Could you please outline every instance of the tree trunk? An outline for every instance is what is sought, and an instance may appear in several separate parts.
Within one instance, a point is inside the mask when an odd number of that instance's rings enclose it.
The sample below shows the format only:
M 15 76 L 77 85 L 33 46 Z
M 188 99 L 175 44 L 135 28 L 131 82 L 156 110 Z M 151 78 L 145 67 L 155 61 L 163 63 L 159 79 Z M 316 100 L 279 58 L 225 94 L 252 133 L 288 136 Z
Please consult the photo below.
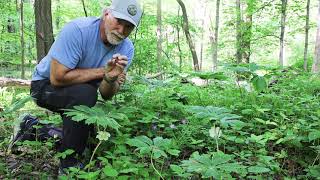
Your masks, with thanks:
M 304 70 L 307 71 L 308 71 L 308 67 L 307 69 L 308 63 L 308 58 L 307 60 L 308 53 L 309 33 L 310 26 L 309 26 L 310 10 L 310 0 L 307 0 L 306 15 L 306 19 L 305 34 L 305 41 L 304 56 Z
M 55 10 L 57 14 L 56 21 L 55 20 L 56 29 L 60 29 L 60 24 L 61 16 L 60 11 L 61 7 L 60 4 L 60 0 L 57 0 L 56 4 L 57 2 L 56 10 Z
M 179 71 L 182 72 L 182 52 L 180 44 L 180 27 L 182 23 L 181 24 L 180 17 L 180 5 L 178 8 L 178 18 L 179 18 L 178 22 L 176 26 L 177 32 L 177 45 L 179 53 Z
M 243 44 L 242 43 L 243 48 L 242 53 L 243 51 L 243 58 L 245 59 L 246 63 L 250 63 L 251 51 L 252 32 L 253 20 L 254 7 L 254 3 L 256 3 L 257 2 L 253 0 L 247 0 L 246 17 L 246 21 L 244 24 L 244 30 L 242 38 Z
M 250 63 L 251 51 L 251 47 L 252 31 L 252 22 L 253 24 L 252 19 L 253 19 L 252 14 L 247 16 L 247 21 L 245 25 L 246 25 L 244 40 L 244 45 L 243 43 L 244 48 L 245 52 L 244 50 L 243 56 L 246 62 L 246 63 Z
M 177 1 L 182 9 L 183 15 L 183 28 L 185 32 L 186 37 L 190 50 L 192 54 L 193 60 L 194 69 L 195 71 L 199 71 L 200 70 L 199 65 L 199 63 L 195 48 L 195 46 L 192 40 L 191 35 L 189 31 L 189 26 L 187 14 L 185 6 L 182 0 L 177 0 Z
M 201 26 L 202 30 L 201 34 L 200 49 L 200 63 L 199 67 L 201 71 L 202 70 L 203 62 L 203 57 L 204 41 L 204 36 L 206 27 L 205 24 L 206 17 L 207 5 L 207 1 L 205 0 L 202 3 L 202 8 L 204 9 L 203 13 L 203 17 L 201 21 Z
M 160 72 L 162 71 L 161 58 L 162 60 L 162 23 L 161 10 L 162 12 L 161 5 L 161 0 L 157 0 L 157 58 L 158 72 Z
M 84 0 L 81 0 L 82 2 L 83 9 L 86 17 L 88 17 L 88 16 L 85 4 Z
M 280 50 L 279 59 L 279 63 L 281 67 L 284 67 L 284 37 L 285 33 L 286 19 L 287 2 L 289 0 L 282 0 L 281 11 L 281 25 L 280 42 Z
M 312 68 L 312 72 L 315 73 L 319 73 L 319 69 L 320 55 L 320 0 L 319 1 L 319 6 L 317 18 L 317 30 L 316 41 L 315 52 L 315 56 Z
M 217 70 L 218 62 L 218 43 L 219 27 L 219 21 L 220 15 L 219 17 L 220 9 L 220 0 L 217 0 L 216 3 L 216 14 L 215 29 L 214 36 L 213 53 L 213 66 L 212 70 L 215 71 Z
M 242 35 L 241 24 L 242 20 L 241 15 L 241 4 L 240 0 L 236 0 L 236 31 L 236 57 L 237 63 L 241 63 L 242 61 Z
M 25 50 L 24 33 L 24 16 L 23 11 L 24 7 L 23 4 L 23 0 L 20 0 L 20 34 L 21 50 L 21 78 L 24 79 L 25 77 L 25 59 L 24 59 L 25 54 Z
M 37 54 L 37 59 L 38 63 L 40 62 L 42 58 L 46 56 L 54 40 L 53 33 L 52 23 L 51 4 L 51 0 L 35 0 L 34 7 L 35 5 L 35 16 L 36 34 Z

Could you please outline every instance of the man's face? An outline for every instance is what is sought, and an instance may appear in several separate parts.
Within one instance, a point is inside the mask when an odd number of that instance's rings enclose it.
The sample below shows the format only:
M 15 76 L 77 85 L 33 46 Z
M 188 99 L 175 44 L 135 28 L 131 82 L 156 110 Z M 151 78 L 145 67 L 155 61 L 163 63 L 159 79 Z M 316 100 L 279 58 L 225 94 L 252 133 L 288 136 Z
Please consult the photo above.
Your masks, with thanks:
M 110 11 L 106 13 L 104 17 L 104 23 L 105 35 L 106 39 L 109 43 L 113 45 L 117 45 L 121 43 L 125 38 L 129 36 L 129 34 L 133 31 L 134 27 L 134 25 L 129 22 L 128 21 L 116 18 L 112 15 Z

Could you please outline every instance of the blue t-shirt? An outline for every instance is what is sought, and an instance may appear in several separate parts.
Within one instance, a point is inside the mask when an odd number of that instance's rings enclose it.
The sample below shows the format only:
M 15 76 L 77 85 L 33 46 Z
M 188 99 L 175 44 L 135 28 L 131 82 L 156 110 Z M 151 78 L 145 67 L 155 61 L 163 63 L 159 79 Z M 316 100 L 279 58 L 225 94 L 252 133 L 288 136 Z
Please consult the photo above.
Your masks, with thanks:
M 65 25 L 50 49 L 47 55 L 40 62 L 36 67 L 32 77 L 32 81 L 47 79 L 50 79 L 50 66 L 52 59 L 56 59 L 60 63 L 70 69 L 83 68 L 95 68 L 104 67 L 108 60 L 112 59 L 112 56 L 117 53 L 128 56 L 128 67 L 130 64 L 134 55 L 134 48 L 132 42 L 127 38 L 120 44 L 111 48 L 106 47 L 103 42 L 100 36 L 100 25 L 101 19 L 93 17 L 88 18 L 82 18 L 76 19 Z

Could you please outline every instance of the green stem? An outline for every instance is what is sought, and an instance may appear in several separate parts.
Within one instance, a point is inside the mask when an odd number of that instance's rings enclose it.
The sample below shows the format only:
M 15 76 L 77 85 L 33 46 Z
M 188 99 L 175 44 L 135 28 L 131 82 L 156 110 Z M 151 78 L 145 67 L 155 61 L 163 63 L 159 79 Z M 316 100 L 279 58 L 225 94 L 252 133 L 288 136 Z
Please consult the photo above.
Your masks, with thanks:
M 153 157 L 152 158 L 153 152 L 153 150 L 151 153 L 151 157 L 150 160 L 151 158 L 151 163 L 153 168 L 158 175 L 159 175 L 162 180 L 164 180 L 164 179 L 160 173 L 155 167 L 153 163 L 153 159 L 152 161 Z
M 312 164 L 313 167 L 314 165 L 319 158 L 320 153 L 319 155 L 318 153 L 315 159 Z
M 215 138 L 216 142 L 216 146 L 217 152 L 219 151 L 218 138 Z
M 101 145 L 102 141 L 99 141 L 99 142 L 95 148 L 90 159 L 89 163 L 90 165 L 96 152 L 99 146 Z

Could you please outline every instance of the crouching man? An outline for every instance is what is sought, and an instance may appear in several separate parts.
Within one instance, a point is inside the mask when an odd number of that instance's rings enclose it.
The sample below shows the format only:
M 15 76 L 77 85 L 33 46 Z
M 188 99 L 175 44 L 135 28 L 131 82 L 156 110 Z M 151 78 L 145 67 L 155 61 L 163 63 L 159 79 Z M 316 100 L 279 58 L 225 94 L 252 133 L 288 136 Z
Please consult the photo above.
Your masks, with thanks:
M 78 154 L 82 154 L 86 145 L 89 133 L 92 127 L 87 125 L 83 122 L 78 122 L 72 121 L 70 117 L 65 116 L 63 109 L 69 109 L 79 105 L 84 105 L 92 108 L 97 102 L 97 89 L 105 100 L 112 98 L 112 96 L 118 92 L 119 88 L 124 82 L 126 78 L 126 69 L 129 66 L 134 55 L 134 48 L 132 42 L 127 38 L 140 21 L 142 12 L 137 0 L 113 0 L 112 5 L 104 10 L 101 18 L 80 18 L 72 21 L 65 25 L 47 55 L 40 62 L 36 67 L 33 74 L 30 93 L 37 105 L 55 112 L 60 113 L 63 121 L 63 131 L 61 151 L 72 149 Z M 60 168 L 62 169 L 70 167 L 79 166 L 79 161 L 75 155 L 71 155 L 66 158 L 60 160 Z

